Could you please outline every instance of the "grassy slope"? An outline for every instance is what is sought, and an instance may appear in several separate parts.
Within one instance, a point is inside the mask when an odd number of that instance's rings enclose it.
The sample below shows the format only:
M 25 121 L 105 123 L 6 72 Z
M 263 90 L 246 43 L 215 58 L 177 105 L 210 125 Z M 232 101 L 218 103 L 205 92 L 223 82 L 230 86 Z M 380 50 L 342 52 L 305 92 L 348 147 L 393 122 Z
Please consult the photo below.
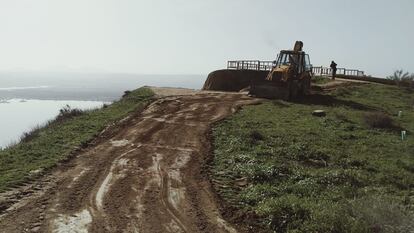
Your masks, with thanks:
M 68 157 L 71 151 L 78 147 L 84 145 L 95 137 L 108 125 L 123 118 L 133 111 L 138 109 L 146 104 L 153 95 L 152 90 L 145 88 L 141 88 L 132 92 L 128 95 L 120 100 L 104 108 L 85 112 L 78 116 L 58 122 L 51 122 L 45 127 L 37 131 L 31 140 L 27 142 L 20 143 L 7 149 L 0 151 L 0 192 L 4 191 L 11 187 L 18 185 L 27 180 L 31 172 L 38 170 L 45 170 L 54 166 L 59 161 Z
M 215 157 L 212 166 L 212 174 L 218 193 L 228 204 L 248 219 L 248 224 L 257 226 L 267 232 L 378 232 L 407 232 L 407 227 L 414 227 L 409 209 L 413 210 L 414 198 L 414 93 L 396 87 L 372 84 L 339 89 L 329 95 L 309 97 L 305 103 L 291 103 L 280 101 L 268 101 L 260 105 L 246 107 L 238 113 L 217 125 L 213 131 Z M 400 131 L 390 130 L 371 129 L 364 123 L 363 115 L 371 111 L 383 111 L 392 116 L 395 121 L 408 131 L 408 138 L 403 142 L 400 137 Z M 327 117 L 320 118 L 310 115 L 314 109 L 323 109 L 327 111 Z M 398 111 L 403 111 L 402 118 L 397 117 Z

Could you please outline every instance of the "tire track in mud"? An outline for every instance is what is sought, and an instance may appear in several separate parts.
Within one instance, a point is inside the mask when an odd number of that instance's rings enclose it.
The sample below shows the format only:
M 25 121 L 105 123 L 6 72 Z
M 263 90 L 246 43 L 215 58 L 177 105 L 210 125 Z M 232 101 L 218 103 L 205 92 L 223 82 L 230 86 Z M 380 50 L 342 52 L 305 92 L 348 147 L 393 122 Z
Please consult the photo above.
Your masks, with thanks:
M 173 204 L 177 202 L 171 198 L 170 193 L 171 190 L 168 186 L 169 182 L 169 178 L 168 177 L 165 173 L 161 168 L 160 164 L 158 162 L 157 167 L 157 169 L 158 173 L 161 178 L 160 189 L 162 190 L 161 195 L 161 201 L 163 205 L 171 217 L 173 222 L 177 225 L 180 230 L 180 232 L 187 232 L 187 229 L 180 219 L 180 215 L 178 211 L 179 211 L 177 207 Z M 177 201 L 179 201 L 180 197 L 179 196 Z
M 47 185 L 47 191 L 34 195 L 21 205 L 5 213 L 0 219 L 0 232 L 137 232 L 141 233 L 166 232 L 237 232 L 235 228 L 226 222 L 221 216 L 218 204 L 209 182 L 201 170 L 204 162 L 208 156 L 210 144 L 208 140 L 210 125 L 234 112 L 239 106 L 257 101 L 241 94 L 201 93 L 193 95 L 165 97 L 154 102 L 139 115 L 128 120 L 127 126 L 111 137 L 104 140 L 99 144 L 84 151 L 66 165 L 51 175 L 57 181 Z

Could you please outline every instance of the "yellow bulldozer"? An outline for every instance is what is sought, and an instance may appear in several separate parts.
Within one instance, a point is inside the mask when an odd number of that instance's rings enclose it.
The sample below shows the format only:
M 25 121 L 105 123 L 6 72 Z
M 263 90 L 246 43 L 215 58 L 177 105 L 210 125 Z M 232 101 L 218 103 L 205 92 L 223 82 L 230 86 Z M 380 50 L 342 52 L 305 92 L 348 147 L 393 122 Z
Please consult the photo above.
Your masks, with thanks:
M 310 92 L 312 73 L 312 67 L 310 62 L 309 55 L 302 50 L 303 46 L 303 42 L 297 41 L 294 46 L 293 50 L 282 50 L 278 55 L 276 60 L 272 62 L 251 60 L 249 61 L 229 61 L 227 69 L 213 71 L 209 74 L 202 90 L 229 91 L 236 91 L 249 90 L 250 95 L 262 98 L 291 100 L 301 96 L 306 95 Z
M 276 98 L 289 100 L 290 99 L 294 99 L 300 96 L 306 95 L 310 92 L 312 73 L 312 67 L 310 63 L 309 55 L 302 50 L 303 46 L 303 42 L 297 40 L 293 50 L 281 50 L 277 58 L 274 62 L 272 69 L 264 80 L 252 80 L 249 93 L 250 94 L 257 97 L 269 98 L 273 99 Z

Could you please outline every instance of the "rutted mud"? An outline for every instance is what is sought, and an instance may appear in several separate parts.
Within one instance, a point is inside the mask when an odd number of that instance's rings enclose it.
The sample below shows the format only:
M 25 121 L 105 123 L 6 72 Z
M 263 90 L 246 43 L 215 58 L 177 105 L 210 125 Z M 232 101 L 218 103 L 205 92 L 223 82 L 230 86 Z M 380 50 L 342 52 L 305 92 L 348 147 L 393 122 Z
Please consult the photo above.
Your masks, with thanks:
M 74 232 L 83 233 L 87 233 L 89 224 L 92 222 L 92 218 L 88 210 L 85 209 L 79 213 L 69 216 L 67 216 L 63 215 L 58 217 L 53 224 L 54 228 L 52 232 L 61 233 Z
M 236 232 L 237 227 L 231 225 L 222 218 L 216 199 L 209 182 L 202 170 L 210 149 L 208 135 L 211 124 L 232 113 L 239 106 L 252 103 L 256 100 L 240 94 L 208 93 L 203 92 L 184 96 L 171 96 L 162 98 L 154 102 L 139 115 L 128 120 L 127 127 L 96 145 L 84 151 L 71 161 L 52 173 L 53 182 L 44 183 L 44 187 L 7 210 L 5 210 L 0 218 L 0 232 L 137 232 L 142 233 L 165 232 Z

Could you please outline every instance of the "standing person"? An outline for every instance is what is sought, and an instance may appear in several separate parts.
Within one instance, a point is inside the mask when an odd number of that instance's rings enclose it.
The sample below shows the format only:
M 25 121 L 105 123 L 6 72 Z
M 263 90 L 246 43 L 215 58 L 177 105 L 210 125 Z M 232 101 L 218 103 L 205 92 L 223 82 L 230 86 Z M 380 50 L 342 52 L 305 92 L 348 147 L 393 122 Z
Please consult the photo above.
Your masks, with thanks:
M 332 70 L 332 79 L 335 80 L 337 68 L 337 64 L 333 61 L 332 60 L 330 67 Z

